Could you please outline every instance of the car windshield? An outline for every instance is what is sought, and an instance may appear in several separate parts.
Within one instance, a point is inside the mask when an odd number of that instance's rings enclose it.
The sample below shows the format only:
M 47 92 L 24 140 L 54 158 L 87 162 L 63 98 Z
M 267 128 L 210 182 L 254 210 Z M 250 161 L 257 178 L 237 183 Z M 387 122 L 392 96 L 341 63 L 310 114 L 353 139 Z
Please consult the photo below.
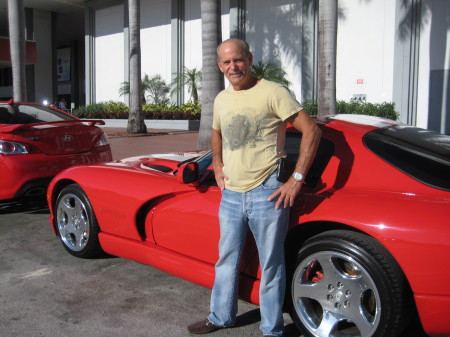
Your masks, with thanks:
M 397 125 L 384 128 L 377 129 L 366 134 L 363 141 L 366 146 L 377 155 L 406 174 L 423 183 L 433 187 L 445 190 L 450 191 L 450 136 L 445 135 L 415 127 L 403 125 Z
M 207 169 L 211 166 L 212 162 L 212 154 L 211 149 L 200 156 L 193 159 L 195 160 L 191 160 L 198 163 L 199 167 L 200 176 L 204 174 Z
M 67 120 L 75 120 L 76 118 L 64 113 L 49 107 L 33 105 L 23 104 L 16 104 L 12 105 L 4 104 L 0 106 L 0 124 L 28 124 L 44 122 L 49 122 Z

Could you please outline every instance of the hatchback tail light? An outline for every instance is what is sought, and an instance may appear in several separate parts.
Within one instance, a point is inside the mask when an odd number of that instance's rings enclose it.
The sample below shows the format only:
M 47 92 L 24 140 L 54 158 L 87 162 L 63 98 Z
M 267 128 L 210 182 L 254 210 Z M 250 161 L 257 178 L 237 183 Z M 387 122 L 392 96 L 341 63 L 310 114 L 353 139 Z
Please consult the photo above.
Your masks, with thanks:
M 0 140 L 0 154 L 6 155 L 27 154 L 29 153 L 28 149 L 22 144 L 17 142 L 10 141 Z
M 109 140 L 106 134 L 104 133 L 103 133 L 98 140 L 96 144 L 96 146 L 101 146 L 109 144 Z

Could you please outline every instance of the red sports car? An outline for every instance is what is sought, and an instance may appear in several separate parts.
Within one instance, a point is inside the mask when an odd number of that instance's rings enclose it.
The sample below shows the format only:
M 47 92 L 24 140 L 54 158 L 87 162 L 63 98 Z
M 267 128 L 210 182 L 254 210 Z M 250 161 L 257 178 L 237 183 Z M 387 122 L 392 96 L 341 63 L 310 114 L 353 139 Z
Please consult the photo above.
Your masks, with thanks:
M 7 102 L 0 102 L 0 174 L 1 178 L 0 193 L 0 200 L 18 199 L 24 197 L 45 196 L 45 191 L 49 182 L 59 171 L 74 165 L 111 161 L 112 157 L 110 146 L 107 138 L 103 131 L 94 125 L 103 125 L 104 121 L 84 121 L 55 108 L 29 103 L 15 102 L 11 101 Z
M 450 180 L 450 137 L 395 122 L 367 116 L 338 115 L 317 120 L 323 135 L 315 161 L 307 177 L 307 181 L 291 212 L 290 228 L 286 241 L 288 276 L 286 307 L 304 336 L 397 336 L 417 314 L 425 331 L 431 335 L 450 335 Z M 79 257 L 91 257 L 102 251 L 153 266 L 206 287 L 213 287 L 214 265 L 218 258 L 219 226 L 217 216 L 221 193 L 216 185 L 211 165 L 211 152 L 159 156 L 141 156 L 103 164 L 72 167 L 58 174 L 49 186 L 48 193 L 52 227 L 69 253 Z M 239 297 L 258 305 L 260 272 L 256 248 L 250 234 L 241 265 Z M 289 158 L 297 157 L 301 135 L 288 129 L 286 148 Z

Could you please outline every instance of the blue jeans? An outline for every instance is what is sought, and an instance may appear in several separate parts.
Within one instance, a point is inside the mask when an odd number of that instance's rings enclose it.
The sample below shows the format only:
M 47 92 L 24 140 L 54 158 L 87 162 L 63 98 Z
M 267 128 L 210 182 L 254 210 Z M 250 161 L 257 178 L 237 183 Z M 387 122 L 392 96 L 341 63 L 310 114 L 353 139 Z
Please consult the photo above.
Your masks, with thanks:
M 282 185 L 277 181 L 276 174 L 272 174 L 268 179 L 259 186 L 248 192 L 240 193 L 224 189 L 219 212 L 220 228 L 219 259 L 215 267 L 216 276 L 211 298 L 209 321 L 217 326 L 229 327 L 235 324 L 237 310 L 239 266 L 242 251 L 249 227 L 254 237 L 259 255 L 262 274 L 260 286 L 260 301 L 261 323 L 260 328 L 264 335 L 279 336 L 283 334 L 284 321 L 282 308 L 286 285 L 284 247 L 284 242 L 288 226 L 289 208 L 275 209 L 275 201 L 269 202 L 268 197 Z

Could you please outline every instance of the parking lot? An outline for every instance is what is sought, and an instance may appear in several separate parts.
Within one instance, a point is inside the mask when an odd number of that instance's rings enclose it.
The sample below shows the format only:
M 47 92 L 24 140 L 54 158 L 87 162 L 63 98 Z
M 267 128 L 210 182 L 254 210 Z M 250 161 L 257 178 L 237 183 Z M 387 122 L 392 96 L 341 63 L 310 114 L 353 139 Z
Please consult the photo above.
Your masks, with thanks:
M 67 253 L 52 231 L 48 221 L 49 212 L 43 201 L 27 204 L 1 204 L 0 210 L 0 336 L 71 336 L 118 336 L 137 337 L 143 336 L 164 337 L 189 336 L 185 326 L 208 315 L 210 290 L 164 273 L 154 268 L 121 258 L 107 257 L 89 260 L 76 258 Z M 162 133 L 140 137 L 120 137 L 111 132 L 110 138 L 114 159 L 141 154 L 196 149 L 197 133 L 179 132 Z M 261 336 L 259 329 L 259 311 L 256 306 L 240 301 L 237 328 L 216 331 L 210 336 Z M 300 336 L 286 314 L 286 337 Z M 417 329 L 412 327 L 405 337 L 423 336 Z
M 0 336 L 71 336 L 122 336 L 132 337 L 145 336 L 189 336 L 185 326 L 208 315 L 210 290 L 179 279 L 148 266 L 114 257 L 87 260 L 75 258 L 68 254 L 52 231 L 48 220 L 49 212 L 44 202 L 35 202 L 28 205 L 14 204 L 0 204 Z M 156 131 L 144 137 L 120 137 L 112 130 L 108 130 L 114 159 L 146 153 L 191 150 L 196 148 L 197 133 L 174 131 L 169 133 Z M 213 336 L 259 336 L 259 312 L 257 307 L 241 301 L 239 327 L 216 332 Z M 292 325 L 288 329 L 292 330 L 291 336 L 298 336 Z
M 0 230 L 0 267 L 1 271 L 0 284 L 0 336 L 130 336 L 187 336 L 186 326 L 196 320 L 202 318 L 207 314 L 209 305 L 209 290 L 166 274 L 156 269 L 135 262 L 113 257 L 90 260 L 78 259 L 68 254 L 50 228 L 48 221 L 48 210 L 43 204 L 21 207 L 2 207 Z M 241 302 L 240 313 L 249 312 L 240 323 L 245 325 L 233 331 L 219 331 L 215 336 L 239 335 L 244 336 L 259 336 L 258 327 L 258 309 L 254 306 Z

